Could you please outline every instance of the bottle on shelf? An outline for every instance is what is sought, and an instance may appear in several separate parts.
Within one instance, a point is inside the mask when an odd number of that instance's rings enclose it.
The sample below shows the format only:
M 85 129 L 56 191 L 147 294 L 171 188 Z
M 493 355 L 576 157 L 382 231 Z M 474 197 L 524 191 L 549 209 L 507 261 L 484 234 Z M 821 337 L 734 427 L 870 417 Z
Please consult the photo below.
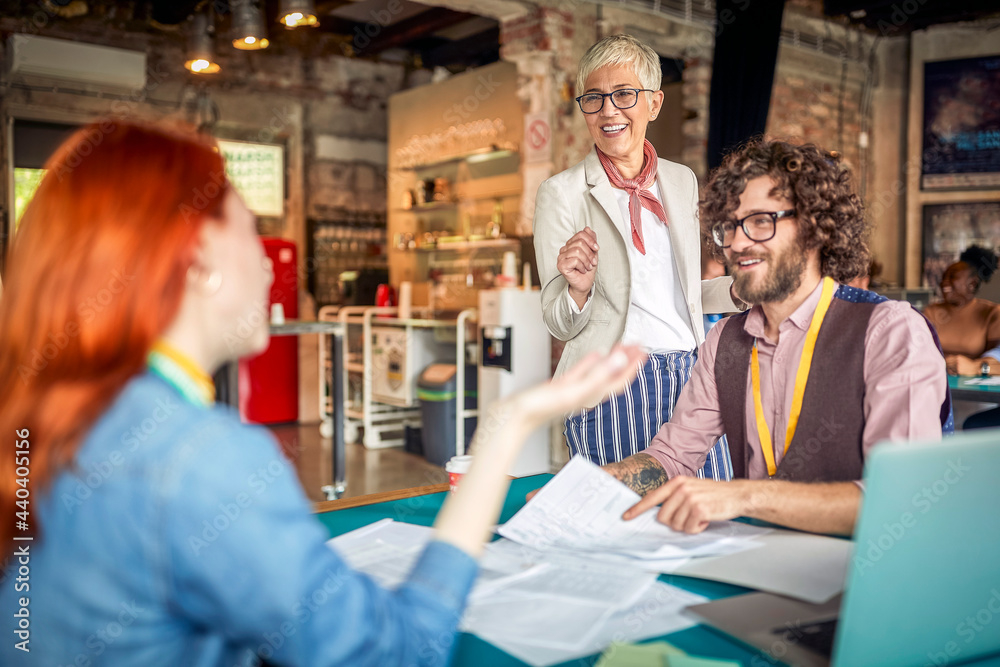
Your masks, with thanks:
M 499 239 L 501 235 L 503 214 L 503 205 L 502 200 L 498 198 L 494 204 L 493 211 L 490 222 L 487 229 L 487 236 L 492 239 Z

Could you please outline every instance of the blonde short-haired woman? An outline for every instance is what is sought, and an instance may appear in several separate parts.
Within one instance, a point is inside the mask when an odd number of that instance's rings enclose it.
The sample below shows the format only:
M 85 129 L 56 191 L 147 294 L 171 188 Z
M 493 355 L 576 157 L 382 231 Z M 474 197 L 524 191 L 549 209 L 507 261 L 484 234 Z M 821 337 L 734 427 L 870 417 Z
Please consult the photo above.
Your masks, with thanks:
M 650 353 L 646 365 L 622 397 L 608 399 L 570 415 L 565 424 L 570 450 L 602 465 L 641 452 L 669 416 L 696 359 L 696 348 L 704 341 L 703 314 L 738 311 L 728 276 L 702 282 L 697 178 L 688 167 L 659 158 L 645 135 L 648 124 L 659 116 L 663 102 L 659 56 L 648 46 L 628 35 L 612 35 L 590 47 L 579 65 L 577 101 L 595 146 L 580 163 L 546 180 L 538 189 L 534 221 L 534 241 L 541 282 L 544 320 L 552 336 L 567 342 L 557 372 L 558 376 L 587 352 L 624 342 L 641 346 Z M 724 443 L 710 452 L 703 472 L 714 479 L 729 479 L 731 466 Z

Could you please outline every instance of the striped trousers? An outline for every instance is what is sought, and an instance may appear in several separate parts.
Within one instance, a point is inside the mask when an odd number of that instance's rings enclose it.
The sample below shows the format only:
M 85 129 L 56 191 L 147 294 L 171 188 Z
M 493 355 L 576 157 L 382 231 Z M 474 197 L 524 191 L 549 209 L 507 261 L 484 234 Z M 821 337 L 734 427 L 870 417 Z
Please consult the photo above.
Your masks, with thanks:
M 622 394 L 612 397 L 591 409 L 584 409 L 570 415 L 565 422 L 565 433 L 572 455 L 581 455 L 598 465 L 619 461 L 644 450 L 662 425 L 670 419 L 682 388 L 688 380 L 697 357 L 696 352 L 673 352 L 665 354 L 650 353 L 643 368 Z M 724 435 L 709 451 L 703 468 L 698 471 L 698 477 L 720 480 L 731 480 L 732 466 L 727 442 Z

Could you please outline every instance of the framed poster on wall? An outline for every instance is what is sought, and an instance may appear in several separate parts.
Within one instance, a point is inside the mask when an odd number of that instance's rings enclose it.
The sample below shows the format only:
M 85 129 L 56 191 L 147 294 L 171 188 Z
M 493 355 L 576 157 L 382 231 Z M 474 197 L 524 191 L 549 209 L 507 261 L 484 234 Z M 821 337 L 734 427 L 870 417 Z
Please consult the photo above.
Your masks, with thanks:
M 922 286 L 937 288 L 944 270 L 951 264 L 957 261 L 960 253 L 969 246 L 976 245 L 996 251 L 1000 248 L 1000 201 L 984 201 L 980 202 L 933 204 L 923 206 L 923 249 Z
M 925 190 L 964 189 L 984 189 L 1000 187 L 1000 55 L 995 56 L 931 62 L 924 64 L 924 102 L 921 188 Z
M 226 173 L 228 178 L 242 197 L 250 210 L 257 215 L 271 217 L 282 217 L 284 213 L 284 147 L 279 145 L 223 140 L 218 140 L 219 146 L 226 160 Z

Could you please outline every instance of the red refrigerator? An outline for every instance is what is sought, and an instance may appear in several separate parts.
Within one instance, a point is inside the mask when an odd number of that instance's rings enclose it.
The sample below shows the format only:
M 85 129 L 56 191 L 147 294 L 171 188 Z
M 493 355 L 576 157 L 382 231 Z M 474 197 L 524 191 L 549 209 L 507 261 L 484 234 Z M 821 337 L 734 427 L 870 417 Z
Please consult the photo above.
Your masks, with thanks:
M 260 355 L 239 361 L 239 410 L 244 421 L 265 424 L 271 424 L 298 421 L 298 336 L 272 336 L 268 348 Z M 282 303 L 285 318 L 291 321 L 298 318 L 296 245 L 286 239 L 263 237 L 262 241 L 267 255 L 273 261 L 274 281 L 271 287 L 268 316 L 271 312 L 270 304 Z

